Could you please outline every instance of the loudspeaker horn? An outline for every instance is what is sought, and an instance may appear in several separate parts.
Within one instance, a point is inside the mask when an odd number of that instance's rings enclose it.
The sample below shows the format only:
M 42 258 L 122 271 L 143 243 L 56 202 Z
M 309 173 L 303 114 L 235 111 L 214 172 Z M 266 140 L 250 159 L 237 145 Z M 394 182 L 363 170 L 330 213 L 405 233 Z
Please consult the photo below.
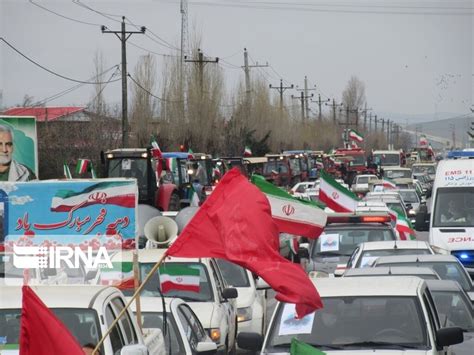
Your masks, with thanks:
M 147 244 L 147 248 L 151 248 L 155 245 L 162 246 L 167 246 L 170 242 L 173 239 L 177 236 L 178 232 L 178 226 L 174 220 L 168 217 L 160 216 L 151 218 L 145 225 L 144 228 L 144 235 L 148 240 Z

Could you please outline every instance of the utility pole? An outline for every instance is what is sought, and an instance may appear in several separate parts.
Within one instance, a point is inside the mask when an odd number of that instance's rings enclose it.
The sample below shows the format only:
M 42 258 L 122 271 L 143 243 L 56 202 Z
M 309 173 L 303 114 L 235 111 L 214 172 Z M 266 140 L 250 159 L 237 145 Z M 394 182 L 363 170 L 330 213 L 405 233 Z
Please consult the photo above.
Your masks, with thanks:
M 389 119 L 388 118 L 386 122 L 387 124 L 387 144 L 390 149 L 391 140 L 390 139 L 390 123 L 391 123 Z
M 384 134 L 385 128 L 385 119 L 383 118 L 381 118 L 381 125 L 382 123 L 381 128 L 381 133 Z
M 377 133 L 377 125 L 378 121 L 377 116 L 376 114 L 374 118 L 375 128 L 375 133 Z
M 332 108 L 333 118 L 333 122 L 335 125 L 337 120 L 336 115 L 336 107 L 340 106 L 341 108 L 343 105 L 342 103 L 338 104 L 337 105 L 334 98 L 332 101 L 332 104 L 325 103 L 326 106 L 331 106 Z
M 318 103 L 318 109 L 319 107 L 318 113 L 318 117 L 319 121 L 322 121 L 322 105 L 323 103 L 327 104 L 327 102 L 330 102 L 330 99 L 324 100 L 321 99 L 321 94 L 318 94 L 318 100 L 316 101 L 311 100 L 314 102 Z
M 246 97 L 246 101 L 248 113 L 248 117 L 250 117 L 251 95 L 250 68 L 269 67 L 268 62 L 264 65 L 259 65 L 257 61 L 255 65 L 249 65 L 248 60 L 248 53 L 246 48 L 244 48 L 244 66 L 242 67 L 244 70 L 245 75 Z
M 364 123 L 363 128 L 364 132 L 366 131 L 367 127 L 367 112 L 373 109 L 371 108 L 367 108 L 367 103 L 365 103 L 365 106 L 363 110 L 361 111 L 364 115 Z
M 184 57 L 186 63 L 196 63 L 198 66 L 199 77 L 200 87 L 200 93 L 202 97 L 202 95 L 204 90 L 203 86 L 204 76 L 204 68 L 205 64 L 210 63 L 217 63 L 219 62 L 219 58 L 217 57 L 213 59 L 207 58 L 205 58 L 203 52 L 202 53 L 200 49 L 198 49 L 198 59 L 187 59 L 187 56 Z
M 301 103 L 301 116 L 302 122 L 305 122 L 305 98 L 304 91 L 301 91 L 300 96 L 300 98 L 296 97 L 297 96 L 291 95 L 292 100 L 293 99 L 299 99 Z
M 121 42 L 121 64 L 122 86 L 122 147 L 125 148 L 128 146 L 128 96 L 127 79 L 128 75 L 127 70 L 126 45 L 126 42 L 132 34 L 145 34 L 146 29 L 143 25 L 139 31 L 126 31 L 125 16 L 122 17 L 121 30 L 119 31 L 114 31 L 108 30 L 106 26 L 102 24 L 101 29 L 102 33 L 110 33 L 114 34 L 118 37 Z
M 283 81 L 284 80 L 280 79 L 280 85 L 278 86 L 272 86 L 270 83 L 269 88 L 271 89 L 275 89 L 279 92 L 280 96 L 280 111 L 283 111 L 283 94 L 285 90 L 294 88 L 294 85 L 292 84 L 289 86 L 283 86 Z
M 313 94 L 309 95 L 308 92 L 311 91 L 316 90 L 316 86 L 314 84 L 314 87 L 310 89 L 308 87 L 308 83 L 307 76 L 305 76 L 304 81 L 304 89 L 298 89 L 298 85 L 296 90 L 298 91 L 302 91 L 304 94 L 304 102 L 306 114 L 305 113 L 306 119 L 309 119 L 309 111 L 310 111 L 309 107 L 309 103 L 308 98 L 312 98 L 314 96 Z

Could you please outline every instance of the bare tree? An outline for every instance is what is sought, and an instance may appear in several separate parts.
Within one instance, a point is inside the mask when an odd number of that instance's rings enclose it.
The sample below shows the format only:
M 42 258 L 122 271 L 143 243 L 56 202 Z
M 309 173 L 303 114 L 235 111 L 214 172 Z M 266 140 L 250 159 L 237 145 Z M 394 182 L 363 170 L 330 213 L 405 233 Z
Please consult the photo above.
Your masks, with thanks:
M 134 72 L 134 79 L 137 83 L 132 86 L 131 121 L 131 129 L 132 135 L 135 139 L 135 144 L 139 147 L 143 147 L 149 144 L 150 137 L 149 124 L 153 119 L 157 110 L 157 104 L 156 99 L 152 96 L 156 88 L 156 65 L 155 58 L 150 54 L 140 57 L 136 65 Z
M 89 110 L 98 116 L 103 117 L 107 116 L 107 107 L 103 92 L 105 88 L 105 80 L 104 76 L 105 66 L 105 60 L 103 55 L 101 51 L 97 50 L 94 55 L 93 61 L 94 65 L 94 80 L 96 81 L 93 92 L 90 104 L 89 105 Z
M 355 115 L 358 115 L 358 110 L 362 108 L 366 102 L 365 91 L 365 84 L 359 79 L 355 76 L 352 76 L 348 82 L 346 87 L 342 95 L 342 101 L 344 105 L 344 108 L 349 110 L 349 117 L 355 117 Z M 354 119 L 350 119 L 351 123 Z

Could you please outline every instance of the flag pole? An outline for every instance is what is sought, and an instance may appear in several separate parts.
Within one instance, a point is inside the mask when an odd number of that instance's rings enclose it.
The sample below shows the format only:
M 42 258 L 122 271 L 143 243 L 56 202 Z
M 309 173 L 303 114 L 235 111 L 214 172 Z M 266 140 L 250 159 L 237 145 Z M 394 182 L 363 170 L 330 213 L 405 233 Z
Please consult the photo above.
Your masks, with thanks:
M 135 292 L 131 298 L 104 334 L 94 349 L 92 353 L 93 355 L 96 354 L 108 335 L 112 332 L 113 329 L 121 318 L 125 313 L 130 306 L 132 302 L 136 299 L 145 285 L 149 280 L 153 274 L 157 271 L 159 267 L 167 255 L 167 253 L 164 253 L 150 271 L 145 278 L 138 288 L 136 288 Z

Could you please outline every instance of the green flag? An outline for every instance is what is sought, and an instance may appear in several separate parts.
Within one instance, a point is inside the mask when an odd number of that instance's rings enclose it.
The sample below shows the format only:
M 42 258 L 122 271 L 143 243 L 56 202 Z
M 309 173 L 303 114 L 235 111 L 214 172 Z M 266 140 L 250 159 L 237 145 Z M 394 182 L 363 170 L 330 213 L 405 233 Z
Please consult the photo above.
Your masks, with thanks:
M 295 338 L 292 338 L 290 352 L 291 355 L 326 355 L 326 353 L 321 351 L 320 350 L 301 341 Z

